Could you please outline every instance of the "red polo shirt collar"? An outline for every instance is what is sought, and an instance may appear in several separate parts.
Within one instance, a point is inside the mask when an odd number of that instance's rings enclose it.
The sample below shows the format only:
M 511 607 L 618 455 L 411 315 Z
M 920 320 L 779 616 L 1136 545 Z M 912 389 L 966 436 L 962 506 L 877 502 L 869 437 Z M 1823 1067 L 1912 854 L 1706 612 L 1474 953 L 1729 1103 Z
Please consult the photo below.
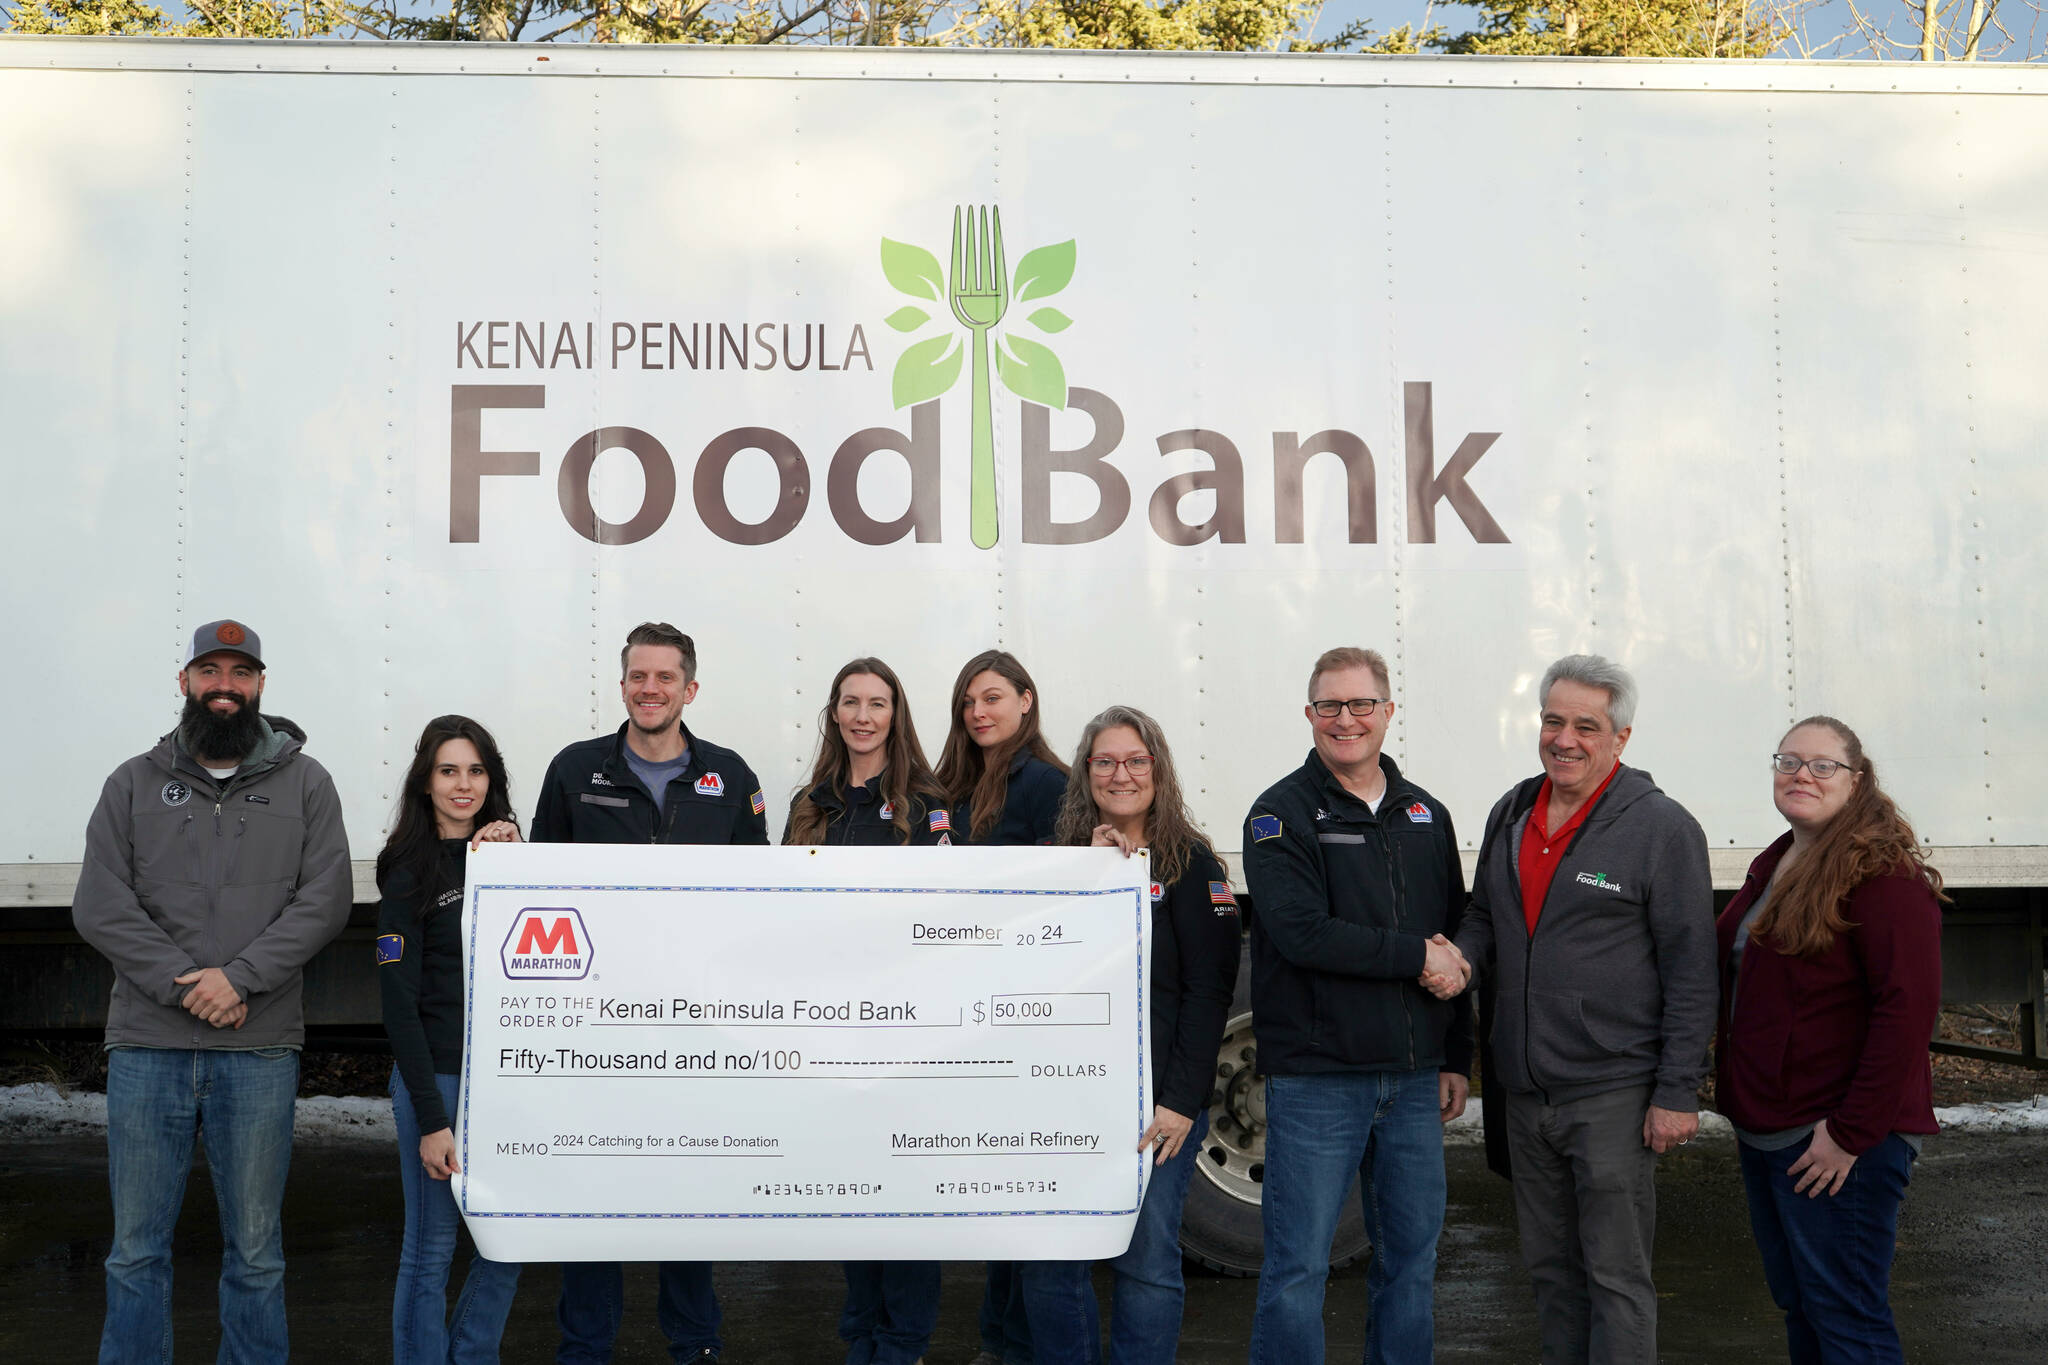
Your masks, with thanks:
M 1554 876 L 1573 837 L 1613 780 L 1621 765 L 1618 760 L 1588 801 L 1561 827 L 1551 834 L 1547 830 L 1552 784 L 1548 776 L 1544 778 L 1525 826 L 1518 857 L 1518 871 L 1528 932 L 1533 935 Z

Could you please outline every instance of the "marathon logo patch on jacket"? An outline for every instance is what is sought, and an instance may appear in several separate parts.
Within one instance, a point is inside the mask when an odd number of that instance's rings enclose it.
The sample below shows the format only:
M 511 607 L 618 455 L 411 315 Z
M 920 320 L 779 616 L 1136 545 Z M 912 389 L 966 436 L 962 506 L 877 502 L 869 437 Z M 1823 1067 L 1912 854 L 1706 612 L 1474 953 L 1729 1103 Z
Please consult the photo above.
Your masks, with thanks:
M 1162 883 L 1156 880 L 1149 883 L 1150 899 L 1155 902 L 1162 900 L 1164 893 L 1164 888 Z
M 1250 821 L 1249 826 L 1255 843 L 1280 837 L 1282 833 L 1282 821 L 1275 815 L 1254 815 Z
M 377 937 L 375 948 L 377 966 L 398 964 L 403 958 L 404 940 L 402 935 L 394 934 L 387 934 Z
M 1433 814 L 1424 803 L 1418 801 L 1413 803 L 1406 809 L 1406 813 L 1411 822 L 1421 824 L 1428 824 L 1433 822 Z
M 886 821 L 893 820 L 894 811 L 893 802 L 884 800 L 879 810 L 879 819 Z
M 695 790 L 697 794 L 711 796 L 722 796 L 724 788 L 722 778 L 718 772 L 708 772 L 695 782 Z

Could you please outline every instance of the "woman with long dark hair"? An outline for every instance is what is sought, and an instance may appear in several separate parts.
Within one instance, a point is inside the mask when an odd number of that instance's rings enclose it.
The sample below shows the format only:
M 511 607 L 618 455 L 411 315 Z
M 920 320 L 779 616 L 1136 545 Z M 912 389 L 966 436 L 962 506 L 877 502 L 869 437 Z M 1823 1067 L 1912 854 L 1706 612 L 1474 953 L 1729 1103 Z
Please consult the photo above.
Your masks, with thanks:
M 917 738 L 911 713 L 897 674 L 880 659 L 865 657 L 852 660 L 836 673 L 819 717 L 819 742 L 809 779 L 793 800 L 782 840 L 785 845 L 883 846 L 930 846 L 952 843 L 950 815 Z M 938 1262 L 870 1261 L 843 1264 L 848 1293 L 837 1330 L 848 1346 L 847 1365 L 914 1365 L 926 1350 L 937 1319 L 941 1274 Z
M 405 1218 L 392 1318 L 394 1365 L 483 1365 L 494 1362 L 522 1267 L 474 1256 L 451 1320 L 447 1317 L 445 1289 L 461 1223 L 448 1178 L 460 1169 L 450 1116 L 457 1105 L 463 1050 L 463 993 L 460 930 L 467 852 L 483 841 L 519 840 L 503 759 L 490 733 L 468 717 L 447 714 L 427 723 L 401 789 L 397 819 L 375 865 L 381 898 L 376 948 L 384 1023 L 396 1061 L 390 1086 L 397 1128 Z
M 1001 650 L 988 650 L 971 658 L 960 670 L 952 692 L 952 716 L 937 775 L 952 805 L 957 835 L 965 842 L 989 845 L 1050 844 L 1066 779 L 1064 766 L 1042 736 L 1038 691 L 1030 675 L 1013 655 Z M 1028 1319 L 1013 1262 L 990 1262 L 979 1322 L 982 1350 L 972 1365 L 1022 1365 L 1033 1360 Z
M 1791 728 L 1772 757 L 1774 804 L 1791 828 L 1754 861 L 1741 890 L 1717 920 L 1723 974 L 1716 1103 L 1735 1126 L 1752 1225 L 1773 1299 L 1785 1314 L 1790 1359 L 1796 1364 L 1903 1361 L 1888 1295 L 1898 1213 L 1922 1138 L 1935 1132 L 1928 1045 L 1939 1008 L 1942 877 L 1924 863 L 1914 831 L 1885 792 L 1855 733 L 1838 719 L 1814 715 Z
M 1113 705 L 1084 728 L 1059 810 L 1055 840 L 1058 844 L 1117 847 L 1127 855 L 1149 849 L 1153 919 L 1150 1022 L 1154 1110 L 1138 1146 L 1157 1155 L 1130 1247 L 1110 1262 L 1114 1275 L 1109 1357 L 1111 1365 L 1170 1365 L 1175 1357 L 1184 1299 L 1179 1233 L 1185 1196 L 1206 1129 L 1213 1074 L 1241 959 L 1239 918 L 1224 868 L 1187 808 L 1168 744 L 1157 721 L 1135 708 Z M 1042 1359 L 1093 1365 L 1102 1359 L 1098 1312 L 1087 1262 L 1019 1262 L 1034 1349 Z

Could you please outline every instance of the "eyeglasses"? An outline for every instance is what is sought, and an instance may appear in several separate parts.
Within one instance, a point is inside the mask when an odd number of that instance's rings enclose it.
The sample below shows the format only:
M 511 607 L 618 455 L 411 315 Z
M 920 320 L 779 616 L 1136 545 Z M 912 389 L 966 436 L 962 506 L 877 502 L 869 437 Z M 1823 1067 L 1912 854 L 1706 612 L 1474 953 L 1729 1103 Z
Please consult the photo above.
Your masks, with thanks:
M 1850 765 L 1826 758 L 1806 760 L 1792 754 L 1778 753 L 1771 756 L 1771 763 L 1776 772 L 1788 776 L 1797 774 L 1803 766 L 1815 779 L 1824 781 Z
M 1366 716 L 1372 714 L 1377 707 L 1390 699 L 1367 697 L 1344 700 L 1320 700 L 1310 703 L 1315 714 L 1324 718 L 1334 718 L 1347 709 L 1352 716 Z
M 1152 755 L 1138 755 L 1127 759 L 1116 759 L 1105 756 L 1091 756 L 1087 761 L 1088 768 L 1095 776 L 1106 777 L 1112 776 L 1119 767 L 1123 768 L 1133 777 L 1142 777 L 1149 773 L 1155 760 Z

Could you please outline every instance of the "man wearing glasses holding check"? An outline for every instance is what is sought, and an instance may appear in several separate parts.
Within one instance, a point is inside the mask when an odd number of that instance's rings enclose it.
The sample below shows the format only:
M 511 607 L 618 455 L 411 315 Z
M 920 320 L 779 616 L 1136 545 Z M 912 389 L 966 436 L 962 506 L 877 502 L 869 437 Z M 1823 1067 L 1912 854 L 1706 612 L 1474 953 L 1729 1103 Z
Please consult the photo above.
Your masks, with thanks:
M 1314 1365 L 1324 1359 L 1323 1305 L 1331 1240 L 1352 1180 L 1359 1178 L 1375 1243 L 1368 1277 L 1367 1360 L 1372 1365 L 1433 1360 L 1433 1284 L 1446 1192 L 1441 1126 L 1464 1111 L 1471 1058 L 1470 1010 L 1463 997 L 1443 1002 L 1421 987 L 1421 977 L 1462 976 L 1463 966 L 1445 938 L 1457 931 L 1466 890 L 1451 819 L 1441 803 L 1406 778 L 1381 748 L 1395 712 L 1385 660 L 1372 650 L 1339 647 L 1320 656 L 1310 677 L 1306 712 L 1315 745 L 1304 763 L 1251 806 L 1242 847 L 1255 912 L 1251 916 L 1252 999 L 1268 1122 L 1262 1213 L 1265 1253 L 1250 1356 L 1253 1365 Z

